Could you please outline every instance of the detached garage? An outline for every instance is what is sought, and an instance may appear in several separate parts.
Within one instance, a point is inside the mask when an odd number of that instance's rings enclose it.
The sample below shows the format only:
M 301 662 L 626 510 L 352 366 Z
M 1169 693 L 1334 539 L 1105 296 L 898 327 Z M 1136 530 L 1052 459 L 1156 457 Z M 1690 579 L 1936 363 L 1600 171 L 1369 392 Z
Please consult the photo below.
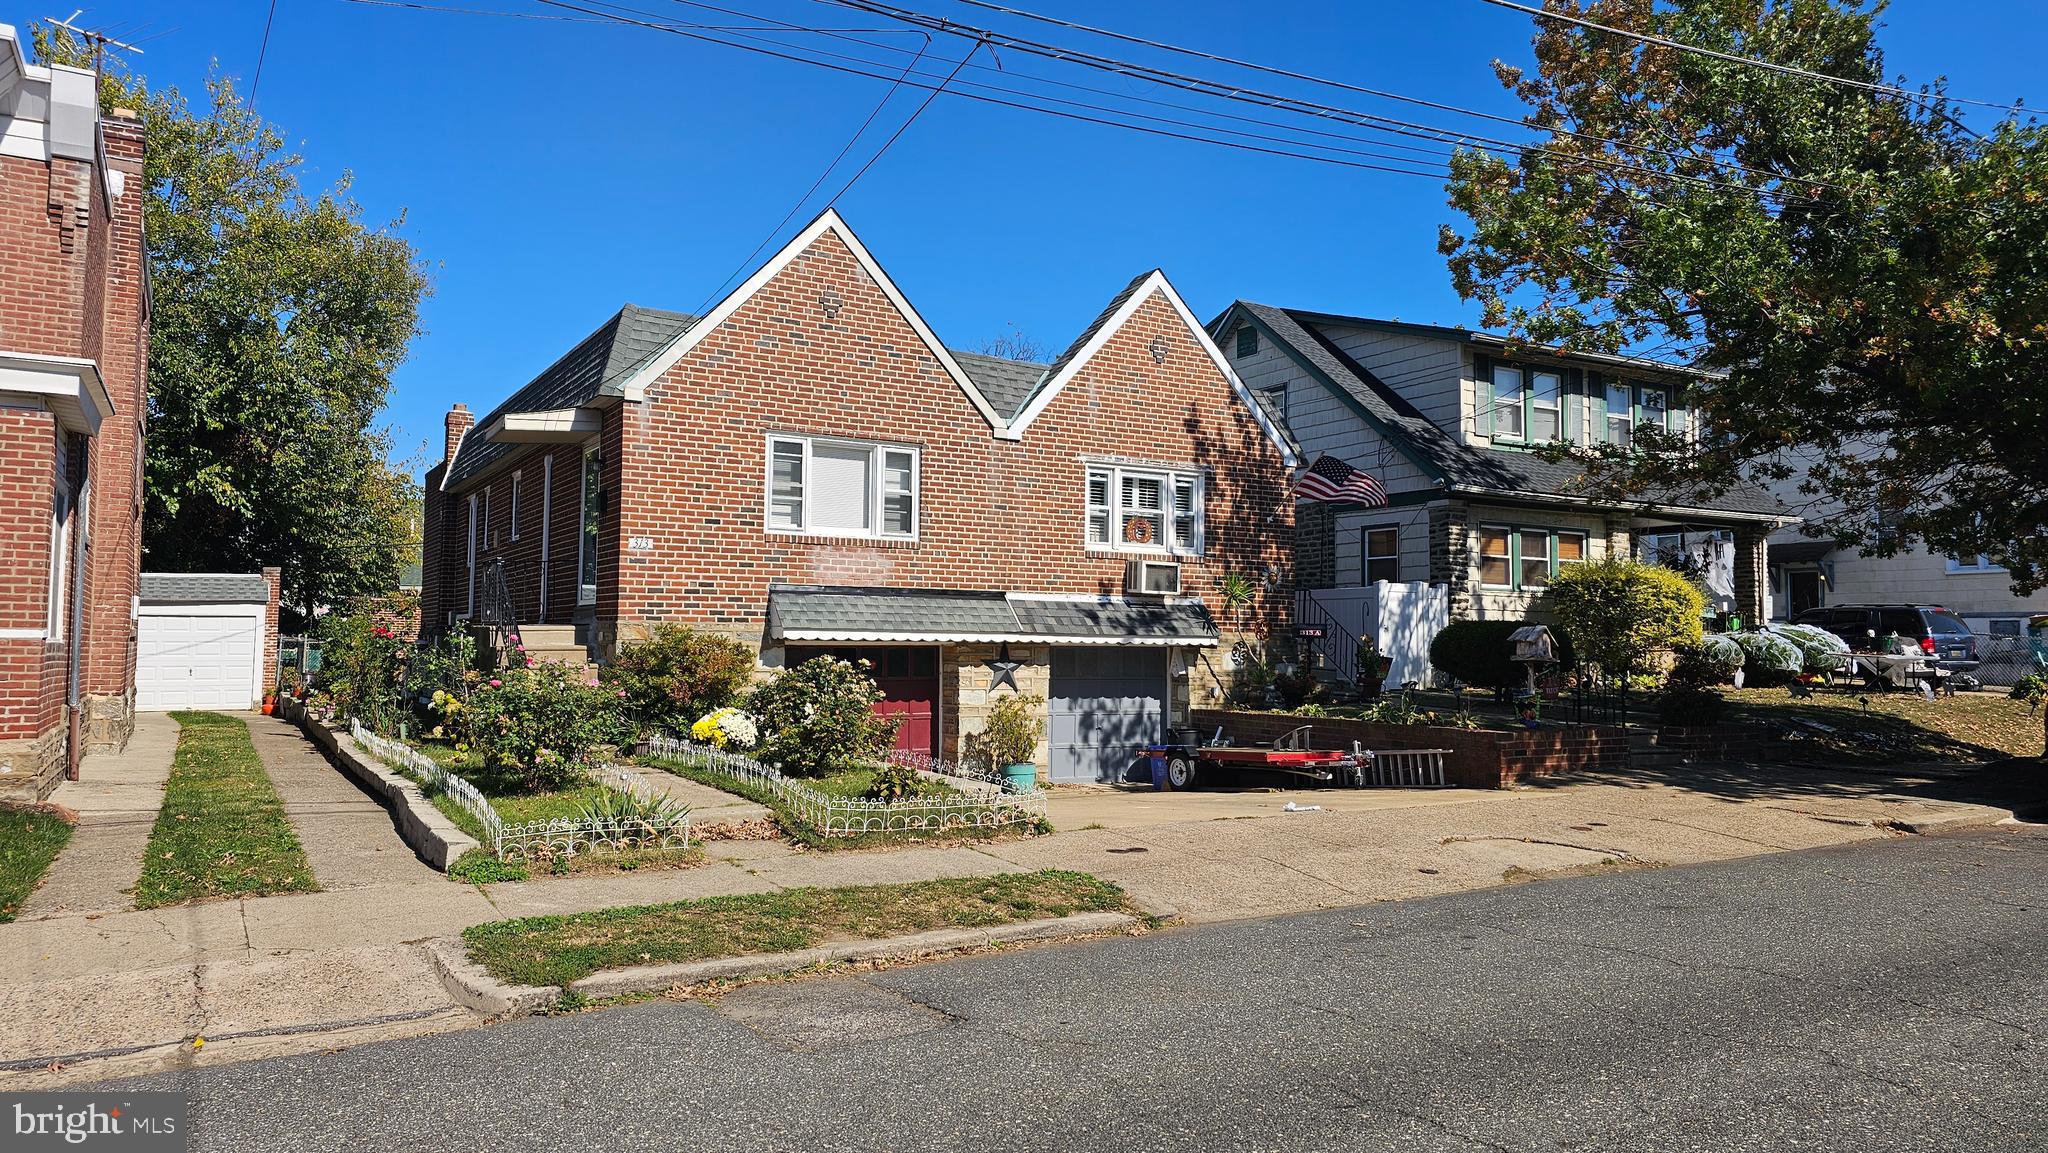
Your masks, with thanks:
M 257 704 L 270 688 L 270 663 L 277 648 L 273 577 L 266 574 L 142 574 L 139 600 L 136 685 L 138 711 L 197 709 L 247 710 Z

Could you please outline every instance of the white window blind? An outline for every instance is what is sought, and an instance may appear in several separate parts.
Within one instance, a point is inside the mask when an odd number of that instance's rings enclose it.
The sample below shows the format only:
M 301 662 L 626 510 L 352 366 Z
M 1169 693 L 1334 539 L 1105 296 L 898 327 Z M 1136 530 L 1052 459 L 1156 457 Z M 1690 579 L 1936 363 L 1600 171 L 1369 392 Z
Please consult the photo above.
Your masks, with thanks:
M 804 463 L 804 443 L 796 441 L 774 441 L 772 447 L 769 523 L 771 528 L 798 530 L 803 529 Z
M 870 531 L 870 476 L 873 460 L 873 452 L 869 447 L 829 443 L 814 443 L 812 447 L 812 474 L 808 510 L 810 528 L 815 531 L 841 531 L 864 533 Z
M 860 537 L 915 538 L 918 526 L 919 452 L 914 448 L 848 440 L 774 436 L 768 441 L 767 520 L 768 530 Z
M 915 530 L 915 463 L 913 454 L 905 451 L 887 450 L 883 454 L 882 531 L 894 535 L 912 535 Z

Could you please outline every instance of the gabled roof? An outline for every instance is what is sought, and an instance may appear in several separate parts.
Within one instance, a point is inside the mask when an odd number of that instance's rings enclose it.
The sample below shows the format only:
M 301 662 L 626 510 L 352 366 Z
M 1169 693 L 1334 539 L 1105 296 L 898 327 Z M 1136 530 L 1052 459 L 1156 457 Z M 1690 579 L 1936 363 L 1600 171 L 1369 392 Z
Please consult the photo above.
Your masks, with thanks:
M 1335 344 L 1321 328 L 1325 323 L 1352 324 L 1360 320 L 1239 301 L 1212 323 L 1212 332 L 1221 333 L 1233 314 L 1248 318 L 1389 441 L 1448 491 L 1491 496 L 1545 496 L 1609 507 L 1645 507 L 1678 512 L 1694 511 L 1752 518 L 1781 518 L 1787 514 L 1778 500 L 1759 486 L 1743 484 L 1712 498 L 1696 492 L 1655 492 L 1632 500 L 1591 499 L 1584 490 L 1585 468 L 1570 461 L 1550 461 L 1532 453 L 1471 445 L 1426 418 L 1407 400 Z M 1435 329 L 1432 335 L 1463 334 L 1462 330 Z M 1400 326 L 1414 331 L 1426 326 Z
M 694 325 L 696 318 L 682 313 L 646 308 L 628 304 L 582 341 L 478 422 L 477 429 L 487 428 L 507 414 L 578 408 L 604 396 L 622 396 L 625 380 L 676 337 Z M 518 446 L 493 442 L 472 432 L 463 442 L 445 480 L 444 487 L 457 486 Z

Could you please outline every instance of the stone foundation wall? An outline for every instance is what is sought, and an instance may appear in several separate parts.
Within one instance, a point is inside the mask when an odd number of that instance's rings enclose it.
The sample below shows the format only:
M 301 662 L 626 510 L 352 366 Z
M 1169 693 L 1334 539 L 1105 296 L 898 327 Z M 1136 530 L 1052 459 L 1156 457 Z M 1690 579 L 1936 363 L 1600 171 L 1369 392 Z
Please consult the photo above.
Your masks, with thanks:
M 85 753 L 117 753 L 124 749 L 133 732 L 135 724 L 134 694 L 132 690 L 122 695 L 87 695 L 82 698 L 83 719 L 83 748 Z
M 35 803 L 45 800 L 63 779 L 65 727 L 61 722 L 36 737 L 0 741 L 0 801 Z

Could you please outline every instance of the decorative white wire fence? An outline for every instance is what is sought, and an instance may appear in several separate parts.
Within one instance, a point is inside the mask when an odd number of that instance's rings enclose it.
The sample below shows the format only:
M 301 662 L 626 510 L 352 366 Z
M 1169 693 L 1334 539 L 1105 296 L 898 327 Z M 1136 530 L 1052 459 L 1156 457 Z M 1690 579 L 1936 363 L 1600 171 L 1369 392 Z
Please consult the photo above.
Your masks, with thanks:
M 771 794 L 804 824 L 827 837 L 848 837 L 881 832 L 934 832 L 963 829 L 994 829 L 1034 823 L 1046 817 L 1046 795 L 1041 792 L 1018 794 L 986 792 L 937 794 L 889 801 L 834 796 L 812 787 L 750 757 L 666 736 L 656 736 L 649 741 L 649 753 L 755 786 Z
M 606 765 L 592 775 L 595 782 L 621 795 L 626 802 L 613 806 L 598 806 L 587 816 L 506 824 L 478 788 L 423 753 L 402 742 L 376 734 L 352 718 L 351 733 L 355 740 L 387 763 L 445 793 L 480 825 L 491 853 L 503 861 L 522 861 L 574 856 L 595 851 L 683 848 L 690 844 L 690 811 L 685 805 L 669 804 L 641 776 L 616 765 Z

